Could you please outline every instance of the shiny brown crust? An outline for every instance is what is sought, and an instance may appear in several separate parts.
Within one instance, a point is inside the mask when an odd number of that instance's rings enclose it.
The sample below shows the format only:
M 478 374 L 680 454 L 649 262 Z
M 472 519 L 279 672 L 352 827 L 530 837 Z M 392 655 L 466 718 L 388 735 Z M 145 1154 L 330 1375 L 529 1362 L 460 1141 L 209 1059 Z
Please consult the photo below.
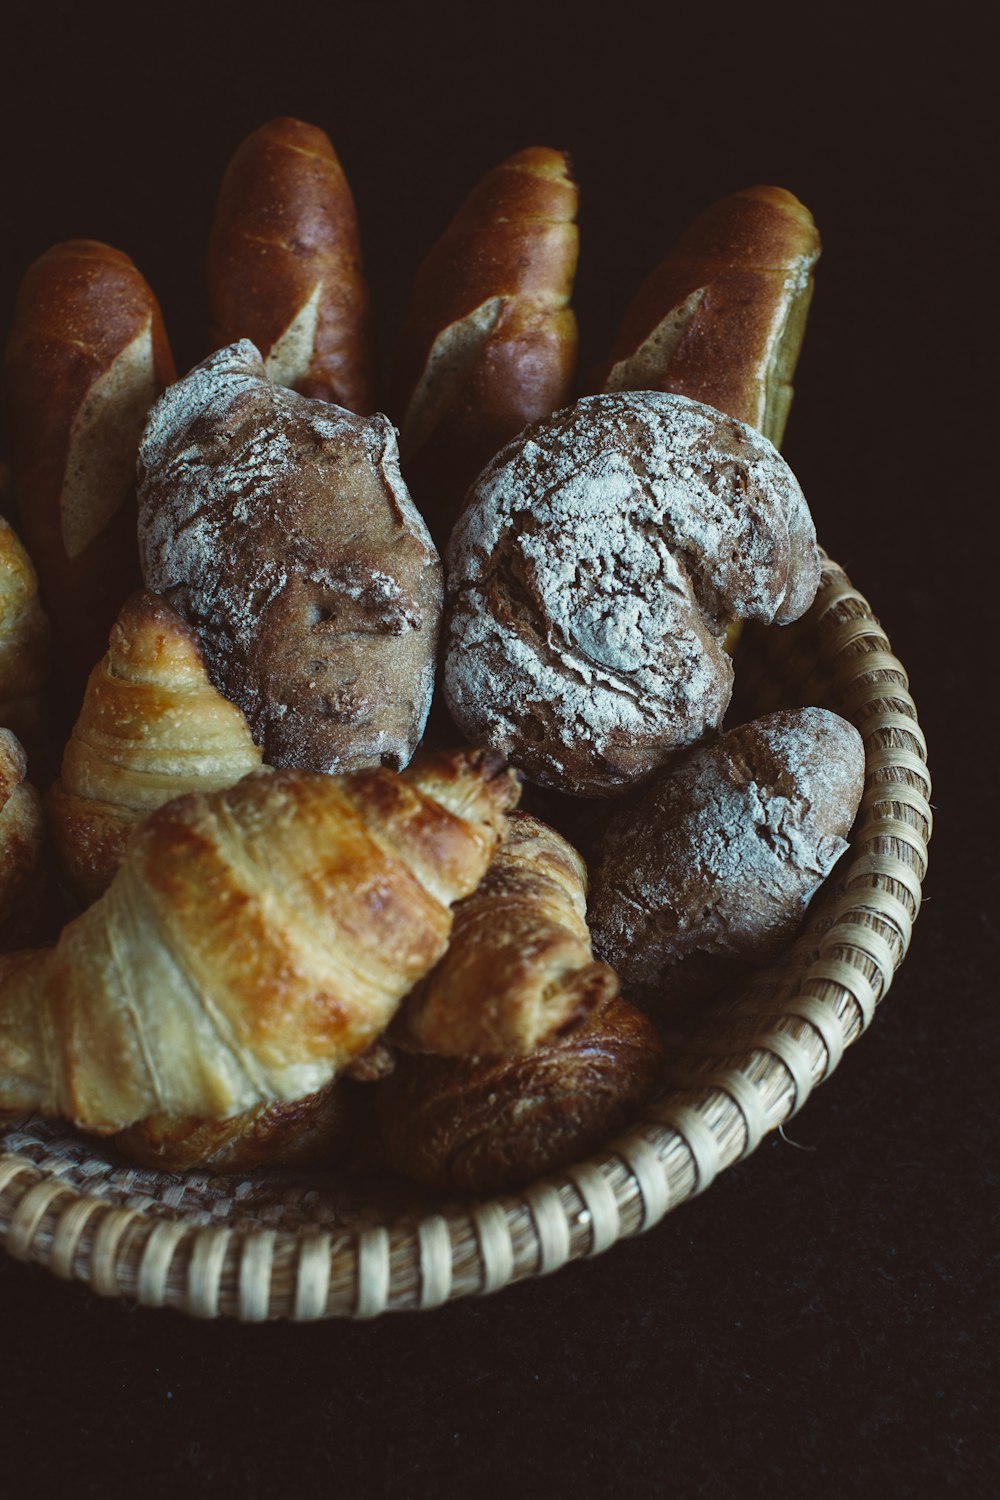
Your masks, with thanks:
M 577 327 L 570 300 L 578 253 L 577 192 L 566 153 L 534 146 L 509 157 L 481 181 L 420 266 L 397 350 L 392 408 L 400 423 L 403 470 L 438 544 L 443 545 L 470 483 L 493 454 L 531 421 L 545 416 L 569 399 L 575 374 Z
M 162 598 L 144 589 L 127 599 L 111 632 L 108 651 L 90 674 L 81 711 L 64 753 L 60 778 L 47 792 L 46 805 L 53 846 L 63 880 L 81 903 L 87 906 L 105 890 L 121 863 L 127 838 L 138 821 L 173 797 L 192 791 L 213 791 L 230 785 L 261 766 L 262 757 L 238 708 L 219 695 L 209 680 L 196 635 Z
M 792 396 L 791 381 L 801 345 L 813 286 L 811 272 L 821 249 L 812 215 L 789 191 L 761 185 L 720 200 L 695 220 L 660 266 L 646 279 L 627 310 L 609 361 L 595 376 L 593 390 L 655 389 L 688 396 L 753 426 L 777 446 L 781 444 Z
M 123 864 L 104 897 L 63 929 L 58 945 L 0 973 L 0 1109 L 37 1108 L 99 1133 L 113 1133 L 150 1116 L 228 1118 L 264 1102 L 296 1100 L 321 1089 L 380 1035 L 403 997 L 444 952 L 451 926 L 450 904 L 471 892 L 485 871 L 519 788 L 489 755 L 459 751 L 447 776 L 439 756 L 427 782 L 451 787 L 451 806 L 482 815 L 476 825 L 421 790 L 419 767 L 406 779 L 380 769 L 340 779 L 302 770 L 250 775 L 226 791 L 177 797 L 139 824 L 128 843 Z M 481 788 L 461 785 L 478 776 Z
M 25 780 L 27 762 L 24 749 L 10 729 L 0 728 L 0 950 L 7 951 L 42 941 L 51 918 L 52 892 L 45 866 L 45 832 L 41 801 L 34 787 Z
M 321 129 L 292 118 L 278 117 L 251 134 L 239 147 L 223 176 L 208 248 L 207 277 L 212 324 L 211 349 L 248 337 L 260 350 L 271 378 L 308 396 L 332 402 L 364 415 L 376 409 L 374 353 L 368 292 L 362 273 L 359 230 L 353 197 L 332 143 Z
M 623 1128 L 656 1087 L 663 1055 L 660 1037 L 647 1017 L 619 997 L 609 1002 L 584 1028 L 557 1042 L 520 1057 L 462 1059 L 400 1054 L 394 1075 L 378 1088 L 378 1106 L 383 1144 L 389 1163 L 397 1170 L 432 1187 L 489 1193 L 516 1187 L 588 1155 Z
M 31 756 L 44 739 L 44 695 L 48 669 L 49 623 L 40 605 L 37 575 L 25 549 L 8 522 L 0 516 L 0 725 L 12 729 Z
M 149 287 L 127 255 L 96 241 L 77 240 L 54 246 L 35 262 L 22 280 L 6 355 L 6 386 L 10 418 L 11 464 L 22 535 L 39 575 L 42 600 L 52 622 L 55 666 L 66 693 L 65 712 L 76 713 L 87 674 L 103 652 L 111 625 L 124 598 L 139 583 L 134 478 L 139 436 L 149 406 L 175 374 L 159 308 Z
M 221 1172 L 249 1171 L 264 1166 L 275 1168 L 327 1167 L 333 1164 L 343 1144 L 348 1125 L 348 1112 L 343 1090 L 334 1084 L 299 1101 L 262 1105 L 227 1120 L 179 1119 L 161 1115 L 148 1117 L 113 1138 L 115 1146 L 130 1159 L 153 1170 L 180 1171 L 198 1168 Z
M 579 1026 L 618 993 L 618 978 L 606 964 L 594 962 L 586 920 L 586 869 L 580 856 L 555 830 L 528 814 L 515 812 L 509 821 L 509 832 L 479 887 L 456 908 L 451 938 L 445 956 L 407 998 L 392 1027 L 392 1040 L 411 1049 L 449 1056 L 525 1054 Z

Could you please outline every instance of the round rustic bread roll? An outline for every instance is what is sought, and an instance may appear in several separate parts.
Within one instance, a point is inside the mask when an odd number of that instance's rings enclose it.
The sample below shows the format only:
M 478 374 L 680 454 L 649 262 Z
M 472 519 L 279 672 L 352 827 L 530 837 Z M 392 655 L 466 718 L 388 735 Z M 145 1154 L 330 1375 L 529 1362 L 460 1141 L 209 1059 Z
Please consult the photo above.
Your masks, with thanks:
M 310 400 L 269 381 L 255 345 L 244 339 L 215 353 L 167 391 L 151 413 L 140 448 L 139 545 L 145 582 L 198 631 L 213 686 L 241 708 L 268 763 L 340 774 L 380 764 L 399 770 L 408 763 L 419 741 L 430 705 L 442 593 L 441 562 L 401 477 L 394 430 L 386 417 L 363 418 L 325 401 Z
M 864 753 L 861 737 L 851 723 L 822 708 L 779 711 L 731 730 L 712 745 L 691 752 L 676 769 L 661 776 L 612 818 L 599 843 L 592 872 L 590 922 L 595 951 L 618 970 L 628 994 L 679 1010 L 699 1000 L 755 963 L 768 958 L 795 933 L 809 902 L 844 851 L 864 786 Z
M 498 748 L 534 781 L 579 795 L 607 795 L 643 777 L 720 724 L 732 692 L 732 666 L 722 644 L 727 625 L 738 618 L 787 623 L 805 613 L 818 587 L 819 567 L 813 524 L 800 489 L 785 461 L 759 433 L 711 408 L 676 395 L 642 392 L 591 396 L 530 427 L 498 454 L 476 481 L 449 545 L 445 691 L 453 718 L 471 740 Z

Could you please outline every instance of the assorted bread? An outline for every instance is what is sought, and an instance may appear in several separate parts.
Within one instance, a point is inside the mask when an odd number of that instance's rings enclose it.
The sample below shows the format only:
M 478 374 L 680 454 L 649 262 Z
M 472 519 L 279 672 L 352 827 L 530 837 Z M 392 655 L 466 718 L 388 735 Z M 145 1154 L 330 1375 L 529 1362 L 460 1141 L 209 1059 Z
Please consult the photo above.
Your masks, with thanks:
M 18 529 L 0 524 L 0 720 L 35 734 L 61 766 L 41 803 L 18 740 L 0 728 L 0 1112 L 38 1111 L 105 1138 L 135 1162 L 166 1170 L 351 1165 L 353 1097 L 366 1097 L 377 1125 L 360 1154 L 439 1190 L 484 1193 L 512 1188 L 585 1156 L 627 1125 L 663 1075 L 662 1018 L 697 1009 L 788 940 L 845 846 L 862 791 L 864 750 L 850 723 L 810 707 L 726 729 L 735 668 L 726 646 L 744 619 L 781 627 L 807 612 L 820 582 L 815 529 L 799 484 L 779 453 L 819 244 L 809 212 L 783 189 L 755 188 L 720 201 L 697 221 L 637 295 L 591 394 L 576 400 L 576 188 L 565 153 L 537 146 L 511 156 L 483 179 L 421 265 L 397 347 L 390 417 L 381 414 L 354 199 L 327 135 L 281 117 L 244 140 L 224 174 L 209 242 L 210 351 L 177 380 L 154 296 L 126 256 L 89 240 L 55 247 L 26 274 L 8 347 L 7 382 Z M 598 805 L 590 867 L 564 835 L 574 822 L 554 792 Z M 525 779 L 555 825 L 515 808 Z M 53 869 L 64 899 L 53 929 Z M 47 613 L 57 685 L 47 678 Z M 43 735 L 46 690 L 56 727 Z

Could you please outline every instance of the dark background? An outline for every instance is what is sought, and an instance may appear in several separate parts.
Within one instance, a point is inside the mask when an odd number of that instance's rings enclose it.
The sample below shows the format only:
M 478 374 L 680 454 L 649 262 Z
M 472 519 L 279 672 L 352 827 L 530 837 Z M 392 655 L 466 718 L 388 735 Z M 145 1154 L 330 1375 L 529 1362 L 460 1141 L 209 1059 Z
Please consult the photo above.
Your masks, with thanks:
M 628 296 L 689 220 L 718 196 L 762 180 L 790 187 L 815 213 L 825 244 L 785 450 L 812 504 L 821 540 L 872 602 L 909 674 L 930 747 L 938 827 L 913 948 L 871 1030 L 787 1130 L 650 1233 L 597 1259 L 486 1299 L 360 1324 L 237 1326 L 110 1304 L 0 1255 L 0 1491 L 13 1496 L 332 1493 L 411 1496 L 575 1494 L 989 1496 L 998 1493 L 998 1222 L 995 565 L 994 186 L 987 149 L 995 90 L 979 6 L 683 8 L 609 0 L 601 7 L 292 4 L 141 7 L 32 5 L 7 22 L 2 110 L 4 223 L 0 237 L 0 322 L 6 331 L 19 276 L 54 241 L 90 235 L 128 251 L 160 296 L 180 369 L 203 353 L 202 256 L 218 178 L 241 137 L 276 113 L 293 113 L 329 131 L 356 194 L 383 350 L 389 352 L 417 263 L 474 181 L 510 152 L 536 142 L 570 149 L 582 190 L 579 310 L 585 366 L 603 355 Z

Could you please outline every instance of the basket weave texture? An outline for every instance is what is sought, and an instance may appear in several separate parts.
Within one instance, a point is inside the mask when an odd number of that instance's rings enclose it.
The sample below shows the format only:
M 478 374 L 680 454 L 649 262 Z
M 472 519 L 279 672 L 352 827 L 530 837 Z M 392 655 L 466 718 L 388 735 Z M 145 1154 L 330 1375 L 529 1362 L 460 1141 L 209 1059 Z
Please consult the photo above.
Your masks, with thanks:
M 866 743 L 866 788 L 847 853 L 811 907 L 806 927 L 776 963 L 757 973 L 738 1000 L 715 1012 L 692 1034 L 671 1038 L 663 1090 L 631 1129 L 586 1161 L 515 1193 L 485 1201 L 439 1203 L 374 1186 L 370 1195 L 298 1174 L 259 1173 L 238 1177 L 159 1173 L 131 1167 L 62 1125 L 28 1119 L 0 1134 L 0 1239 L 10 1255 L 43 1265 L 98 1292 L 206 1317 L 313 1319 L 334 1316 L 370 1317 L 391 1309 L 431 1308 L 453 1298 L 490 1292 L 608 1249 L 616 1240 L 650 1229 L 665 1213 L 708 1188 L 718 1173 L 752 1152 L 764 1136 L 797 1112 L 869 1024 L 907 949 L 920 902 L 931 827 L 926 747 L 905 673 L 869 606 L 837 565 L 825 559 L 819 595 L 803 621 L 782 630 L 745 630 L 737 666 L 740 718 L 782 707 L 813 703 L 834 709 L 855 723 Z

